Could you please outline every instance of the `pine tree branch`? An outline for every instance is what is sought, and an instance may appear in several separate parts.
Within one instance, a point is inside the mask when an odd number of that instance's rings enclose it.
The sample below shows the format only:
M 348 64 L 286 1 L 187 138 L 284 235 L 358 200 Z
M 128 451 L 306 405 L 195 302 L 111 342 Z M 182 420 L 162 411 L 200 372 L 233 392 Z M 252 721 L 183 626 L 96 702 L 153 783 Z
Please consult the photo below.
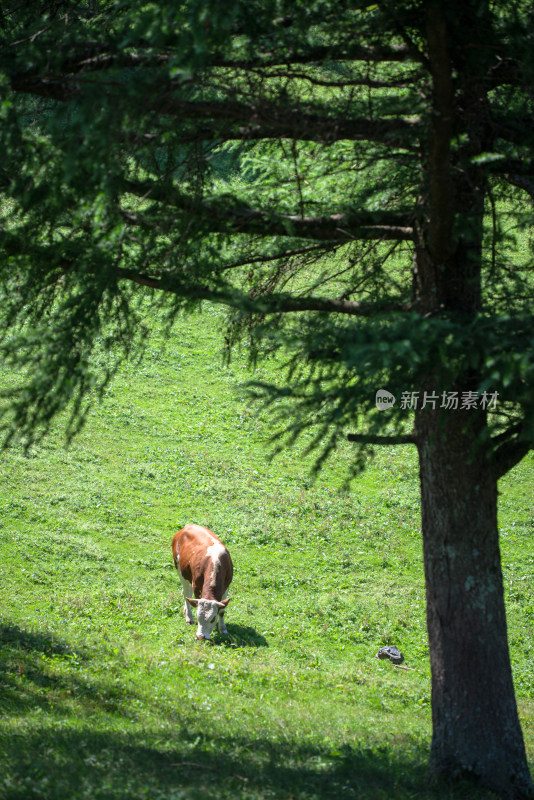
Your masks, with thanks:
M 417 117 L 377 118 L 351 118 L 345 115 L 334 117 L 322 117 L 317 114 L 307 113 L 301 108 L 284 105 L 260 98 L 253 104 L 230 100 L 187 101 L 169 93 L 151 102 L 151 107 L 158 113 L 175 116 L 183 120 L 202 120 L 208 122 L 207 128 L 203 129 L 204 138 L 210 130 L 214 139 L 253 139 L 286 138 L 320 142 L 326 144 L 341 140 L 378 142 L 409 149 L 414 148 L 414 134 L 419 128 L 421 120 Z
M 532 117 L 523 117 L 515 116 L 511 113 L 504 117 L 500 118 L 496 116 L 492 119 L 492 128 L 494 133 L 497 138 L 514 144 L 526 146 L 531 148 L 534 140 L 532 121 Z
M 493 66 L 488 73 L 488 78 L 493 88 L 503 85 L 521 86 L 525 78 L 523 68 L 520 62 L 516 59 L 508 57 L 504 53 L 496 54 L 497 58 Z
M 243 59 L 235 59 L 223 55 L 217 56 L 211 61 L 211 65 L 221 67 L 234 67 L 244 69 L 259 67 L 280 66 L 294 64 L 312 64 L 317 65 L 324 61 L 360 61 L 368 63 L 403 62 L 409 62 L 414 61 L 413 52 L 409 47 L 402 45 L 367 46 L 357 43 L 351 42 L 340 44 L 319 46 L 277 52 L 273 49 L 261 51 L 254 55 Z
M 332 298 L 310 297 L 293 297 L 289 295 L 281 294 L 272 295 L 267 298 L 259 298 L 259 302 L 263 304 L 267 300 L 272 307 L 270 311 L 285 313 L 312 311 L 339 313 L 352 316 L 359 316 L 370 317 L 381 313 L 394 312 L 408 312 L 412 310 L 412 305 L 395 302 L 369 303 Z
M 343 44 L 328 45 L 281 51 L 259 49 L 252 55 L 245 58 L 233 58 L 222 53 L 213 54 L 205 68 L 215 67 L 244 70 L 273 67 L 288 67 L 292 64 L 317 66 L 324 61 L 361 61 L 366 63 L 409 62 L 414 60 L 412 50 L 405 46 L 367 46 L 352 42 Z M 150 69 L 167 66 L 174 56 L 173 52 L 144 52 L 140 46 L 136 51 L 126 52 L 114 48 L 114 43 L 79 42 L 77 54 L 67 53 L 62 61 L 60 55 L 55 62 L 54 75 L 59 80 L 84 73 L 101 71 L 107 69 Z M 35 91 L 30 87 L 49 77 L 34 69 L 13 75 L 11 80 L 12 88 L 17 91 Z M 14 42 L 11 46 L 17 46 L 23 42 Z
M 386 2 L 386 0 L 378 0 L 378 5 L 386 15 L 392 19 L 400 35 L 404 41 L 407 49 L 413 59 L 419 62 L 430 72 L 431 68 L 430 61 L 410 35 L 406 28 L 398 16 L 396 12 L 394 3 Z
M 245 58 L 233 58 L 222 53 L 214 54 L 206 66 L 242 70 L 251 70 L 281 67 L 291 73 L 291 65 L 318 66 L 324 61 L 350 62 L 359 61 L 365 64 L 390 63 L 423 63 L 428 70 L 429 65 L 424 56 L 410 40 L 406 45 L 394 46 L 367 46 L 354 42 L 281 51 L 259 49 L 256 53 Z M 137 51 L 127 52 L 113 49 L 113 43 L 80 42 L 76 55 L 69 54 L 56 65 L 54 72 L 57 78 L 116 68 L 123 69 L 150 69 L 167 66 L 174 55 L 168 52 L 144 52 L 141 47 Z M 517 59 L 507 56 L 504 50 L 496 55 L 496 62 L 487 75 L 492 87 L 503 85 L 520 85 L 524 75 L 521 64 Z M 13 89 L 23 91 L 44 78 L 41 73 L 32 70 L 12 76 Z M 384 82 L 383 86 L 400 85 L 396 82 Z M 340 81 L 339 85 L 351 85 L 351 81 L 347 83 Z M 375 85 L 372 80 L 362 85 Z M 14 47 L 23 42 L 14 42 Z M 377 87 L 383 84 L 376 81 Z
M 359 211 L 319 216 L 304 216 L 277 214 L 241 204 L 232 203 L 232 197 L 209 201 L 197 201 L 175 189 L 172 185 L 146 182 L 124 181 L 122 185 L 123 191 L 148 200 L 152 200 L 196 215 L 204 222 L 208 223 L 212 232 L 244 233 L 266 236 L 285 236 L 322 241 L 384 240 L 412 240 L 413 228 L 410 216 L 401 212 L 377 211 Z
M 517 174 L 504 174 L 504 178 L 508 181 L 507 182 L 518 187 L 522 189 L 528 193 L 533 200 L 534 198 L 534 178 L 523 175 Z
M 297 256 L 302 255 L 308 257 L 320 257 L 335 251 L 340 245 L 339 243 L 332 244 L 328 243 L 312 244 L 297 248 L 287 250 L 283 250 L 267 255 L 260 254 L 255 256 L 245 257 L 236 261 L 227 263 L 217 268 L 219 273 L 251 265 L 255 263 L 264 264 L 282 260 L 286 261 Z
M 498 479 L 502 477 L 521 461 L 528 452 L 534 448 L 534 442 L 521 439 L 523 428 L 521 424 L 518 424 L 493 439 L 493 444 L 499 442 L 499 444 L 493 451 L 492 455 L 495 477 Z
M 247 140 L 288 138 L 319 142 L 326 144 L 341 140 L 377 142 L 414 151 L 414 135 L 420 127 L 419 117 L 373 118 L 352 118 L 342 115 L 335 117 L 322 117 L 317 114 L 305 112 L 302 108 L 283 105 L 259 96 L 252 104 L 231 99 L 221 100 L 190 101 L 176 96 L 175 92 L 182 87 L 172 86 L 166 78 L 154 81 L 147 94 L 147 101 L 142 110 L 151 110 L 159 114 L 179 117 L 183 131 L 179 138 L 184 142 L 222 140 Z M 79 94 L 84 83 L 97 83 L 88 72 L 81 75 L 68 73 L 52 72 L 43 76 L 28 74 L 12 77 L 11 86 L 14 91 L 62 101 L 70 101 Z M 98 85 L 107 90 L 111 89 L 122 92 L 119 79 L 99 80 Z M 191 126 L 191 122 L 200 122 L 205 124 Z
M 139 273 L 125 268 L 116 268 L 115 273 L 118 279 L 123 279 L 139 285 L 197 300 L 206 300 L 257 313 L 290 313 L 312 311 L 317 311 L 369 317 L 390 311 L 407 312 L 411 310 L 409 305 L 394 302 L 388 303 L 366 303 L 320 297 L 295 297 L 289 294 L 282 293 L 265 296 L 253 297 L 231 287 L 212 288 L 204 285 L 184 282 L 175 276 L 169 275 L 157 277 Z
M 525 160 L 511 159 L 499 159 L 487 164 L 488 171 L 493 175 L 501 176 L 505 181 L 522 189 L 534 199 L 534 165 L 530 158 Z
M 415 434 L 397 435 L 393 435 L 389 436 L 385 435 L 359 434 L 349 434 L 347 436 L 347 440 L 350 442 L 366 444 L 385 445 L 417 444 L 417 438 Z
M 385 79 L 381 80 L 357 74 L 353 77 L 341 78 L 337 80 L 329 80 L 325 78 L 320 78 L 310 72 L 285 64 L 282 68 L 256 68 L 252 70 L 254 74 L 266 79 L 279 78 L 286 80 L 304 80 L 315 86 L 342 88 L 356 86 L 374 89 L 395 88 L 413 88 L 414 83 L 424 76 L 422 72 L 413 70 L 399 78 Z
M 484 166 L 491 174 L 504 176 L 513 175 L 534 176 L 534 163 L 531 158 L 518 159 L 514 158 L 500 158 L 486 162 Z

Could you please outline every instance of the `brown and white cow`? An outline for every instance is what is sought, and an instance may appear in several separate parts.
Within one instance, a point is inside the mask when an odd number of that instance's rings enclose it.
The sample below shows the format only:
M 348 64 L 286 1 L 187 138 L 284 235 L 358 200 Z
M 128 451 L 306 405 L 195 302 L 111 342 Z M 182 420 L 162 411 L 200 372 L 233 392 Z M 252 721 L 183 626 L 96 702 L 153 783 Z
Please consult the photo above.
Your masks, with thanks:
M 191 606 L 197 608 L 197 626 L 196 638 L 200 640 L 209 640 L 217 621 L 219 633 L 227 634 L 224 618 L 224 613 L 229 600 L 227 594 L 233 575 L 233 564 L 229 552 L 217 536 L 205 527 L 189 524 L 174 535 L 172 543 L 174 563 L 181 580 L 185 602 L 184 607 L 184 615 L 187 623 L 194 624 Z

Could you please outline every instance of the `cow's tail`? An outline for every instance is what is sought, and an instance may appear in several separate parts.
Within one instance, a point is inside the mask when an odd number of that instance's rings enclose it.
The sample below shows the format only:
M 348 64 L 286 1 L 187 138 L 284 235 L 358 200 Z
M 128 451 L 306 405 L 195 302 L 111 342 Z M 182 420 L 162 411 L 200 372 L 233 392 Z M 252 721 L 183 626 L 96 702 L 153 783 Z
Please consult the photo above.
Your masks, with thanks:
M 176 569 L 179 571 L 179 563 L 180 549 L 181 548 L 177 547 L 176 554 L 173 553 L 173 561 Z

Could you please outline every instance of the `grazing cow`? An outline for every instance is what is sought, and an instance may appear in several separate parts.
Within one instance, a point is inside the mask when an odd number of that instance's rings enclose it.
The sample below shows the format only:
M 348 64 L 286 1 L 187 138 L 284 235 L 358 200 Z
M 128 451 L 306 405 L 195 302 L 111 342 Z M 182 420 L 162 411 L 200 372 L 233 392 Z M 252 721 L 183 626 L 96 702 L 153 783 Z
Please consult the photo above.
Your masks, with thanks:
M 197 607 L 197 626 L 196 639 L 209 641 L 217 621 L 219 633 L 226 634 L 227 630 L 224 621 L 224 613 L 229 600 L 227 594 L 233 575 L 233 564 L 228 550 L 216 536 L 207 528 L 190 523 L 174 535 L 172 543 L 174 563 L 181 580 L 185 602 L 184 607 L 184 616 L 188 624 L 195 624 L 190 606 Z

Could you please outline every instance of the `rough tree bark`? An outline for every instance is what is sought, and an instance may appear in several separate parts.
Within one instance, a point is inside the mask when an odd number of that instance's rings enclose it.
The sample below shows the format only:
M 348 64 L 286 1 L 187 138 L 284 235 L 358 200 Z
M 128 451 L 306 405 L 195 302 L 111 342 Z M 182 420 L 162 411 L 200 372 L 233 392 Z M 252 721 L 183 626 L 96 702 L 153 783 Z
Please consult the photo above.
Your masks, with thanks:
M 450 777 L 466 772 L 476 777 L 503 797 L 526 798 L 532 789 L 515 699 L 509 655 L 497 525 L 497 488 L 491 460 L 475 442 L 485 419 L 474 420 L 472 411 L 440 411 L 425 413 L 424 409 L 418 416 L 418 424 L 423 540 L 427 604 L 427 621 L 431 656 L 433 736 L 430 767 L 433 772 Z

